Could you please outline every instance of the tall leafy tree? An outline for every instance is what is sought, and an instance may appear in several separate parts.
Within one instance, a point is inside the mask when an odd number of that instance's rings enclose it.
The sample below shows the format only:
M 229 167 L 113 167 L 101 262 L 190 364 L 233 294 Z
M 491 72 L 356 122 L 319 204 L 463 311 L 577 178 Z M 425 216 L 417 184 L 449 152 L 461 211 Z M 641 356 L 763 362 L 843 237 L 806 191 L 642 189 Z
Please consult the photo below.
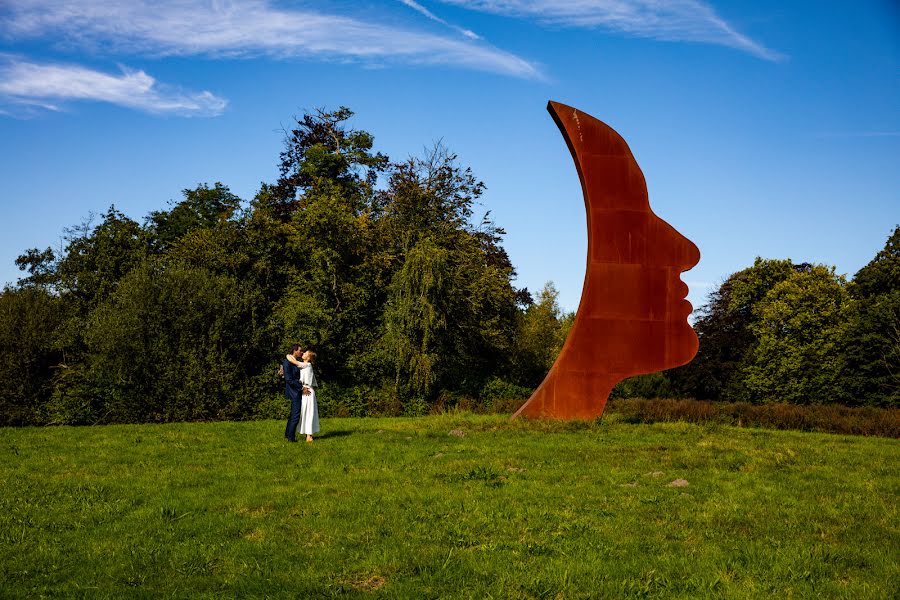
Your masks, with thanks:
M 391 280 L 385 316 L 385 344 L 396 360 L 395 378 L 399 381 L 405 372 L 409 374 L 410 394 L 426 396 L 443 387 L 473 391 L 479 389 L 494 367 L 508 364 L 515 327 L 517 293 L 511 284 L 515 272 L 497 249 L 502 231 L 487 217 L 476 226 L 471 221 L 475 206 L 485 187 L 469 169 L 458 166 L 455 155 L 438 145 L 424 156 L 394 164 L 380 221 L 391 258 L 398 265 Z
M 395 274 L 390 287 L 390 295 L 386 311 L 385 347 L 394 364 L 396 394 L 403 395 L 407 392 L 420 397 L 429 395 L 440 378 L 441 368 L 447 363 L 446 356 L 451 350 L 447 334 L 453 279 L 450 251 L 439 246 L 430 238 L 423 238 L 406 253 L 402 268 Z
M 374 139 L 368 132 L 351 129 L 346 123 L 354 114 L 344 107 L 332 112 L 320 110 L 305 114 L 285 136 L 285 148 L 281 155 L 279 181 L 257 197 L 257 208 L 286 224 L 284 238 L 285 286 L 273 312 L 272 327 L 284 341 L 302 336 L 304 342 L 315 344 L 321 351 L 320 361 L 330 376 L 347 381 L 354 376 L 347 367 L 354 356 L 370 346 L 378 336 L 373 307 L 383 306 L 384 291 L 372 286 L 373 270 L 370 255 L 379 251 L 373 240 L 371 222 L 376 216 L 376 179 L 388 166 L 388 157 L 372 151 Z
M 378 174 L 388 166 L 389 158 L 379 153 L 373 153 L 374 137 L 368 132 L 349 128 L 346 123 L 355 114 L 345 106 L 335 111 L 320 109 L 306 113 L 294 123 L 293 127 L 285 133 L 285 146 L 280 156 L 279 172 L 280 176 L 267 200 L 274 213 L 285 217 L 294 211 L 298 203 L 303 204 L 304 199 L 311 199 L 308 192 L 320 187 L 334 187 L 343 198 L 358 212 L 364 211 L 374 192 Z
M 743 370 L 752 360 L 750 354 L 756 347 L 759 338 L 753 328 L 758 318 L 757 306 L 777 284 L 787 279 L 795 272 L 804 272 L 811 268 L 807 263 L 796 265 L 789 260 L 773 260 L 757 257 L 752 266 L 730 275 L 710 296 L 694 325 L 700 341 L 698 353 L 690 364 L 667 372 L 668 376 L 678 390 L 687 395 L 699 398 L 721 400 L 749 400 L 749 394 L 743 380 Z
M 64 357 L 58 342 L 58 330 L 65 317 L 61 300 L 44 289 L 32 287 L 25 287 L 18 289 L 6 288 L 0 294 L 0 425 L 23 425 L 40 423 L 44 417 L 42 408 L 50 396 L 54 374 L 63 361 Z
M 552 282 L 547 282 L 538 294 L 534 302 L 524 310 L 519 319 L 513 356 L 511 377 L 515 383 L 529 387 L 536 387 L 550 370 L 563 345 L 574 320 L 574 313 L 564 313 L 558 302 L 559 293 Z
M 865 266 L 856 273 L 849 293 L 857 300 L 857 310 L 852 319 L 847 334 L 845 352 L 848 364 L 848 385 L 852 392 L 852 397 L 861 403 L 894 406 L 900 406 L 900 226 L 896 226 L 887 240 L 883 249 Z
M 194 189 L 183 189 L 184 200 L 174 204 L 169 211 L 152 211 L 148 217 L 147 222 L 150 236 L 155 245 L 161 249 L 167 248 L 193 230 L 213 227 L 218 223 L 232 218 L 240 207 L 240 198 L 230 192 L 228 187 L 217 181 L 212 189 L 205 184 L 201 184 Z
M 751 359 L 743 370 L 743 380 L 752 400 L 762 401 L 778 401 L 798 404 L 847 402 L 850 397 L 843 380 L 846 367 L 846 358 L 842 351 L 842 344 L 853 307 L 844 278 L 835 274 L 833 267 L 816 265 L 807 270 L 797 272 L 775 285 L 755 307 L 756 319 L 750 328 L 759 341 L 751 353 Z
M 88 224 L 77 231 L 71 229 L 64 255 L 57 263 L 57 274 L 60 290 L 68 295 L 84 309 L 89 309 L 110 295 L 124 276 L 143 261 L 149 255 L 149 238 L 137 222 L 129 218 L 112 206 L 102 217 L 101 222 L 91 229 Z

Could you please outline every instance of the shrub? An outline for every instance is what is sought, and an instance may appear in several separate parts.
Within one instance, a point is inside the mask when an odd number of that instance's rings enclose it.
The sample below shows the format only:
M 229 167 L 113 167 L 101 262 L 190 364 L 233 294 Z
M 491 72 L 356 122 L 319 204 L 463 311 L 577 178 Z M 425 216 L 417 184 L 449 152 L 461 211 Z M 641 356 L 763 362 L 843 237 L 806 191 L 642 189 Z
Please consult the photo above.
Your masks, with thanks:
M 499 405 L 504 405 L 510 401 L 520 404 L 530 396 L 533 390 L 532 389 L 516 385 L 500 378 L 495 377 L 488 380 L 481 391 L 480 397 L 486 410 L 496 410 L 495 407 Z
M 427 415 L 429 411 L 429 405 L 427 401 L 420 396 L 415 396 L 406 401 L 403 406 L 403 416 L 412 416 L 414 417 Z
M 280 420 L 289 418 L 290 406 L 290 401 L 281 393 L 279 394 L 271 394 L 266 396 L 257 403 L 252 413 L 253 419 L 276 419 Z
M 619 382 L 613 389 L 610 394 L 610 399 L 619 398 L 671 398 L 677 395 L 675 390 L 672 384 L 666 376 L 661 372 L 653 373 L 635 376 Z
M 712 422 L 745 427 L 754 427 L 900 438 L 900 408 L 850 407 L 838 405 L 812 405 L 802 406 L 783 403 L 762 404 L 715 402 L 686 399 L 649 399 L 633 398 L 628 400 L 620 399 L 611 399 L 606 408 L 607 414 L 616 414 L 623 422 L 638 423 L 650 423 L 664 421 Z

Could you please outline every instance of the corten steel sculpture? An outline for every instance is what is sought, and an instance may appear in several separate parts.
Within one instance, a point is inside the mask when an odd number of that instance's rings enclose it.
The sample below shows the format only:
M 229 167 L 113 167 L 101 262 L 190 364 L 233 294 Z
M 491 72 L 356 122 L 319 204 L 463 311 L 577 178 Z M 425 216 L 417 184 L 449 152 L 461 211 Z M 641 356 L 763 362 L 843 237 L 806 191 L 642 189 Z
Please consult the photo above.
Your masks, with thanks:
M 574 323 L 557 360 L 537 390 L 514 415 L 532 418 L 589 419 L 601 416 L 613 385 L 624 379 L 686 364 L 696 355 L 699 340 L 687 320 L 692 308 L 686 297 L 688 289 L 679 276 L 699 262 L 699 248 L 651 211 L 644 176 L 624 139 L 608 125 L 577 109 L 551 101 L 547 108 L 560 129 L 573 156 L 582 185 L 588 222 L 588 256 L 584 287 Z

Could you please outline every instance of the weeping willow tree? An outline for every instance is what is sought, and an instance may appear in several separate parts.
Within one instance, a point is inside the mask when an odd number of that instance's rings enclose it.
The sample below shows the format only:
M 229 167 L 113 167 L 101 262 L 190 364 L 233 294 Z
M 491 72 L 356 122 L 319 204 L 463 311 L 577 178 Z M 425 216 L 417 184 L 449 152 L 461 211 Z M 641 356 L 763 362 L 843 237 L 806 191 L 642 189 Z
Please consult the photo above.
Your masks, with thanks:
M 449 285 L 452 281 L 451 262 L 448 250 L 440 247 L 430 238 L 423 238 L 407 253 L 403 265 L 391 282 L 388 301 L 385 312 L 385 345 L 394 358 L 395 382 L 395 392 L 400 396 L 406 391 L 413 396 L 426 397 L 437 382 L 440 369 L 442 339 L 448 327 L 446 303 L 450 295 Z

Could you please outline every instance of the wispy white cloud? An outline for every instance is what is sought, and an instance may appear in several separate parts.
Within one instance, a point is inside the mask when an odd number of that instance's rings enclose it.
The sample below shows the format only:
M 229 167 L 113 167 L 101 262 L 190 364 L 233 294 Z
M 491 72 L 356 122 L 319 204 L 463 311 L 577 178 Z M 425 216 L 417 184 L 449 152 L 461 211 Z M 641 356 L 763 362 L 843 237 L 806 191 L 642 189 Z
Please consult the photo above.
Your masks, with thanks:
M 413 0 L 398 0 L 403 4 L 415 10 L 429 19 L 451 28 L 457 31 L 463 35 L 471 39 L 481 39 L 481 37 L 470 30 L 454 25 L 439 17 L 417 2 Z
M 227 105 L 227 101 L 207 91 L 189 92 L 159 83 L 151 76 L 142 71 L 123 68 L 120 74 L 110 74 L 90 69 L 79 65 L 57 64 L 41 64 L 9 56 L 0 56 L 0 102 L 8 105 L 24 107 L 28 111 L 39 109 L 54 111 L 61 110 L 66 102 L 76 100 L 100 101 L 153 113 L 169 113 L 187 116 L 215 116 L 221 114 Z
M 438 0 L 445 3 L 476 11 L 521 18 L 531 18 L 546 24 L 582 28 L 603 28 L 632 35 L 668 41 L 684 41 L 716 44 L 734 48 L 766 60 L 777 61 L 784 59 L 783 55 L 767 48 L 738 31 L 717 15 L 713 8 L 700 0 Z
M 409 64 L 435 64 L 452 65 L 523 78 L 540 79 L 542 75 L 534 63 L 476 40 L 448 37 L 310 10 L 276 8 L 267 0 L 157 0 L 18 0 L 0 9 L 0 35 L 15 40 L 52 38 L 60 45 L 114 52 L 161 56 L 206 55 L 216 57 L 308 57 L 376 63 L 399 61 Z

